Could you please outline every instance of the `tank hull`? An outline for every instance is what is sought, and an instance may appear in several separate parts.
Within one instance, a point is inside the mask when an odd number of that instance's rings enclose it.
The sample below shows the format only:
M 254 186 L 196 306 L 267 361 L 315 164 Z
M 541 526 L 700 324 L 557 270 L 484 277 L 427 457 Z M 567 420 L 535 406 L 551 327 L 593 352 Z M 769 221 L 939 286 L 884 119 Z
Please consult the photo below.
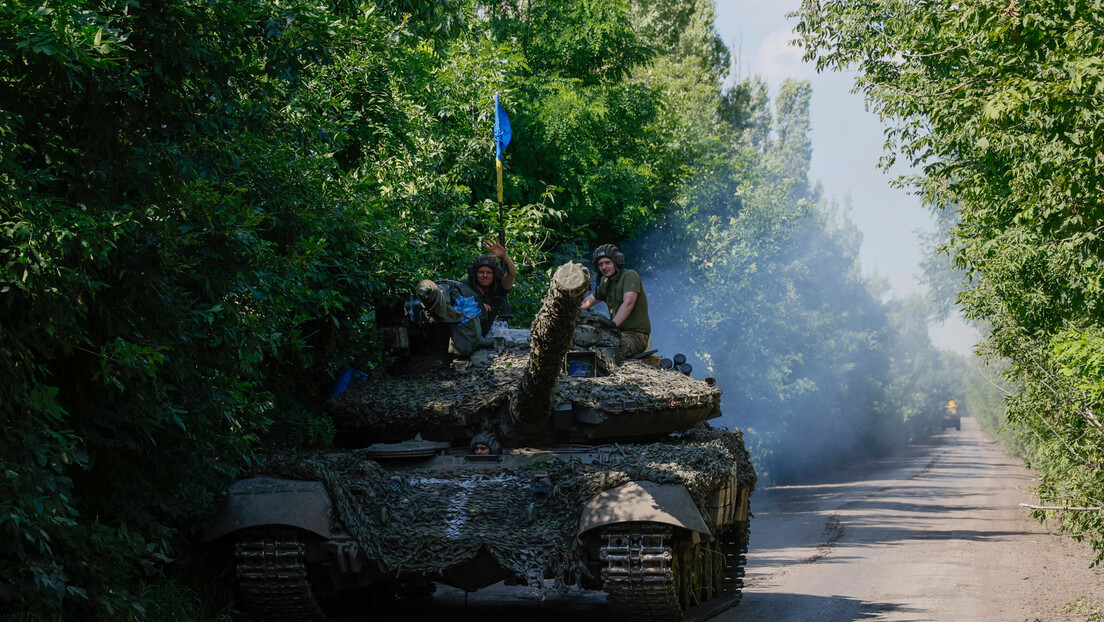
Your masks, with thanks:
M 292 457 L 268 464 L 261 476 L 237 482 L 208 537 L 238 541 L 239 569 L 250 564 L 248 554 L 265 547 L 254 542 L 289 529 L 302 533 L 302 573 L 314 579 L 309 589 L 328 596 L 367 591 L 399 581 L 424 587 L 438 582 L 472 592 L 499 582 L 557 590 L 575 586 L 606 590 L 630 612 L 641 597 L 673 602 L 665 619 L 680 620 L 702 602 L 739 599 L 738 575 L 746 545 L 749 496 L 755 481 L 739 432 L 700 430 L 650 444 L 518 448 L 497 456 L 475 456 L 451 447 L 405 458 L 400 446 Z M 282 481 L 291 495 L 311 484 L 324 486 L 330 503 L 299 504 L 296 524 L 282 523 L 272 511 L 272 495 L 246 494 L 250 489 L 279 487 Z M 645 571 L 631 567 L 632 547 L 648 546 L 657 536 L 661 540 L 657 554 L 666 561 Z M 273 606 L 258 601 L 265 590 L 253 585 L 249 607 L 263 617 L 289 599 L 286 585 L 273 586 Z M 714 577 L 706 587 L 695 588 L 679 575 Z M 304 530 L 302 514 L 314 514 L 314 530 Z M 713 559 L 707 573 L 701 559 Z M 316 526 L 329 519 L 329 530 Z M 320 597 L 318 610 L 328 610 Z

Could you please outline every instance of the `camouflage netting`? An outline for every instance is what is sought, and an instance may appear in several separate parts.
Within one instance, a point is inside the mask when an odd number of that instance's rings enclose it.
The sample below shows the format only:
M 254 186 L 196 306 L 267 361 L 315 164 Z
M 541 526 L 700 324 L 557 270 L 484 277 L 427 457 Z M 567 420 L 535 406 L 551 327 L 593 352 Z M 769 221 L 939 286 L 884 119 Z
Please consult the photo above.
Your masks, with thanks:
M 334 500 L 338 516 L 361 545 L 384 571 L 436 574 L 472 558 L 485 548 L 500 565 L 540 588 L 544 577 L 553 576 L 561 589 L 573 584 L 585 569 L 571 554 L 582 507 L 594 495 L 633 480 L 684 484 L 699 507 L 704 506 L 714 490 L 724 483 L 733 465 L 738 465 L 741 483 L 754 487 L 755 477 L 739 431 L 700 429 L 657 443 L 620 446 L 608 445 L 609 457 L 601 464 L 585 464 L 577 458 L 564 460 L 541 457 L 518 469 L 424 468 L 389 470 L 355 451 L 338 454 L 316 454 L 274 457 L 256 474 L 324 482 Z M 535 498 L 531 484 L 545 473 L 553 488 L 543 500 Z M 530 523 L 525 512 L 531 501 L 536 504 L 535 519 Z
M 433 428 L 475 423 L 481 415 L 502 412 L 518 385 L 528 360 L 528 352 L 518 348 L 510 348 L 482 363 L 473 362 L 466 370 L 418 376 L 385 377 L 366 380 L 330 400 L 327 405 L 337 425 L 344 430 L 395 429 L 395 426 L 410 428 L 411 433 Z M 685 410 L 706 407 L 717 410 L 720 403 L 720 390 L 679 373 L 660 369 L 640 361 L 626 361 L 607 376 L 591 378 L 560 375 L 553 392 L 553 403 L 595 408 L 614 415 L 643 411 Z

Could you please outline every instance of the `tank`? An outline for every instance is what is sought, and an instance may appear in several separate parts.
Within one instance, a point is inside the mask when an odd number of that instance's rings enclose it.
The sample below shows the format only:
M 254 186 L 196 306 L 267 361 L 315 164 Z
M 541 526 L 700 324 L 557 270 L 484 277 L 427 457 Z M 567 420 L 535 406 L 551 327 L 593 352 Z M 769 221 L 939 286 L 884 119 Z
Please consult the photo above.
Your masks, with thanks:
M 707 423 L 720 415 L 721 390 L 712 382 L 696 380 L 652 353 L 636 360 L 618 360 L 616 330 L 595 316 L 580 317 L 579 304 L 591 281 L 586 268 L 570 262 L 558 269 L 530 330 L 512 329 L 496 348 L 491 340 L 465 360 L 418 352 L 417 329 L 405 342 L 408 352 L 389 373 L 370 375 L 327 402 L 344 447 L 312 453 L 274 456 L 254 473 L 233 484 L 208 532 L 208 540 L 234 543 L 237 588 L 246 610 L 264 620 L 322 620 L 352 611 L 376 612 L 426 596 L 438 582 L 472 592 L 500 582 L 560 592 L 576 587 L 604 591 L 621 617 L 677 621 L 706 619 L 739 603 L 749 532 L 749 502 L 756 480 L 740 431 L 715 428 Z

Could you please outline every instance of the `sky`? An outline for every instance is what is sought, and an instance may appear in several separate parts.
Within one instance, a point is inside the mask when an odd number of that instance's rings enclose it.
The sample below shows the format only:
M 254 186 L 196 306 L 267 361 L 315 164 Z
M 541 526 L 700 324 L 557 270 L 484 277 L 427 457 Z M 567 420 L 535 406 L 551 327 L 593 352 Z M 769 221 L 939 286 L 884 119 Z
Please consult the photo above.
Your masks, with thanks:
M 854 74 L 831 72 L 818 74 L 812 65 L 802 61 L 800 49 L 791 45 L 794 20 L 786 18 L 786 14 L 799 8 L 801 0 L 716 0 L 717 30 L 734 55 L 734 77 L 761 76 L 770 86 L 773 97 L 784 78 L 809 80 L 812 86 L 811 115 L 813 154 L 810 171 L 811 181 L 822 183 L 825 197 L 844 203 L 848 195 L 851 202 L 850 219 L 864 233 L 860 257 L 864 273 L 887 280 L 893 295 L 901 296 L 926 290 L 919 280 L 922 253 L 919 234 L 935 231 L 934 218 L 909 191 L 891 187 L 892 176 L 876 166 L 884 151 L 883 125 L 875 115 L 866 111 L 862 95 L 851 93 Z M 968 355 L 978 335 L 956 317 L 928 330 L 935 346 Z

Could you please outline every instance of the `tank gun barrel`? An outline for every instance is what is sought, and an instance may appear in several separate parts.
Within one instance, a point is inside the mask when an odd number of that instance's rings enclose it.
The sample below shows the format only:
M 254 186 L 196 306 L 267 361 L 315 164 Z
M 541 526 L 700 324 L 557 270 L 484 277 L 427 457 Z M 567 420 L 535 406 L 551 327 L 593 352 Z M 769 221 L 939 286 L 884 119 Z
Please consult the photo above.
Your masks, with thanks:
M 583 266 L 573 261 L 559 267 L 553 276 L 549 289 L 534 320 L 531 330 L 529 359 L 519 387 L 510 402 L 510 419 L 515 428 L 524 435 L 539 432 L 549 421 L 552 410 L 551 395 L 562 369 L 566 354 L 571 347 L 582 300 L 590 284 L 590 272 Z

